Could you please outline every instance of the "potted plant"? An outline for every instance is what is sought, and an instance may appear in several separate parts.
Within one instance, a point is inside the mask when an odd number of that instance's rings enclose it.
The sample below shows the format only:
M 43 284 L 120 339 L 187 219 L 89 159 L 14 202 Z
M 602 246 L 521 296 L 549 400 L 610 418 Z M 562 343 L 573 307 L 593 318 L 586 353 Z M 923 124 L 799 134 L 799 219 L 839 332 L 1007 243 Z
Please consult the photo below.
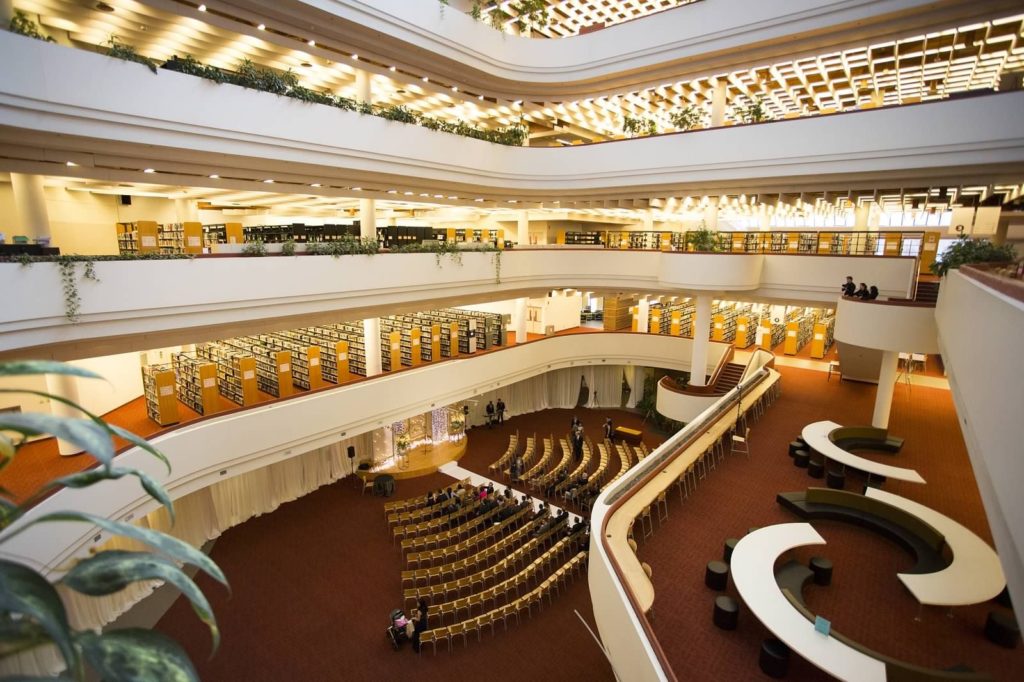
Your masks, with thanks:
M 403 454 L 409 449 L 411 445 L 411 441 L 408 435 L 404 434 L 397 439 L 396 443 L 396 447 L 399 454 Z
M 961 235 L 943 254 L 930 265 L 931 271 L 940 277 L 944 276 L 952 269 L 957 269 L 963 265 L 988 262 L 1005 263 L 1013 262 L 1017 258 L 1012 244 L 996 245 L 986 239 L 971 239 L 966 235 Z
M 687 131 L 699 126 L 702 118 L 702 113 L 700 109 L 697 105 L 692 104 L 679 111 L 673 111 L 668 115 L 674 127 L 682 131 Z
M 708 229 L 705 222 L 701 221 L 699 229 L 695 231 L 688 231 L 686 234 L 686 242 L 690 251 L 703 252 L 717 252 L 723 250 L 717 233 Z
M 450 432 L 457 433 L 462 433 L 465 423 L 461 417 L 455 417 L 451 419 L 449 428 Z

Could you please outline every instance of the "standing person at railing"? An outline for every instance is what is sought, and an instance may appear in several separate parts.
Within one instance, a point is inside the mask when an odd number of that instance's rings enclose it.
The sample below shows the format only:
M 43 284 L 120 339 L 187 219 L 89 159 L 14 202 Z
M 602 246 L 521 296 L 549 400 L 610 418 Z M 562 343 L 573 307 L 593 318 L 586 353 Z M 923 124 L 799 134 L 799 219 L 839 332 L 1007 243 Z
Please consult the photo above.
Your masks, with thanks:
M 863 300 L 867 299 L 869 295 L 869 291 L 865 282 L 861 282 L 854 296 Z
M 851 297 L 855 295 L 856 289 L 856 285 L 854 284 L 853 277 L 848 275 L 846 278 L 846 282 L 842 285 L 841 289 L 843 297 Z

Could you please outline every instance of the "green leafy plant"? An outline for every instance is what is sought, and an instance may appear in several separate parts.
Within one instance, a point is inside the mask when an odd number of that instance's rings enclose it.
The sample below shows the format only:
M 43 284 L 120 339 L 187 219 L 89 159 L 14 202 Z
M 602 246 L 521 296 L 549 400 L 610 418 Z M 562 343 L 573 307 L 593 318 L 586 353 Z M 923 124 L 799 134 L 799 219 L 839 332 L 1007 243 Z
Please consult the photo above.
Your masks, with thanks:
M 764 107 L 762 97 L 759 97 L 746 106 L 738 106 L 737 112 L 744 123 L 756 123 L 768 120 L 768 114 Z
M 221 83 L 226 82 L 229 78 L 222 70 L 212 66 L 203 64 L 190 55 L 185 55 L 183 58 L 176 55 L 163 64 L 162 68 L 166 70 L 199 77 Z
M 657 122 L 653 119 L 648 117 L 632 117 L 624 114 L 623 119 L 623 133 L 633 136 L 643 136 L 656 135 L 658 132 Z
M 295 255 L 296 249 L 296 244 L 294 240 L 290 239 L 282 243 L 281 253 L 285 256 L 291 256 Z
M 677 129 L 685 131 L 692 129 L 700 124 L 703 115 L 701 109 L 696 105 L 692 104 L 681 110 L 673 111 L 669 114 L 670 121 Z
M 501 284 L 501 274 L 502 250 L 497 248 L 492 255 L 492 264 L 494 265 L 495 275 L 495 284 Z
M 154 74 L 158 73 L 156 62 L 150 58 L 138 53 L 135 47 L 121 42 L 116 35 L 111 35 L 106 44 L 108 47 L 107 54 L 111 57 L 144 65 L 151 70 Z
M 343 255 L 371 255 L 376 254 L 379 250 L 379 243 L 374 239 L 365 239 L 351 235 L 342 235 L 339 239 L 323 243 L 326 245 L 323 253 L 336 257 Z
M 87 523 L 110 535 L 130 538 L 148 547 L 151 551 L 106 550 L 75 562 L 58 581 L 63 588 L 89 596 L 103 596 L 117 593 L 132 583 L 159 580 L 176 586 L 189 600 L 198 617 L 210 630 L 214 652 L 219 644 L 219 629 L 206 596 L 178 566 L 192 565 L 227 587 L 227 581 L 221 569 L 202 552 L 174 537 L 146 528 L 76 511 L 57 511 L 25 518 L 33 506 L 57 488 L 86 489 L 98 483 L 136 477 L 146 494 L 167 509 L 173 522 L 174 510 L 169 495 L 160 483 L 144 471 L 116 464 L 113 437 L 124 438 L 159 460 L 171 471 L 167 457 L 139 436 L 107 422 L 66 398 L 40 391 L 3 388 L 0 392 L 29 394 L 66 404 L 80 412 L 82 417 L 63 417 L 42 413 L 0 413 L 0 470 L 10 464 L 30 437 L 52 435 L 74 444 L 98 462 L 95 468 L 51 480 L 18 503 L 5 491 L 0 491 L 0 547 L 28 529 L 53 522 Z M 29 651 L 44 645 L 55 645 L 67 668 L 59 679 L 80 681 L 91 678 L 120 682 L 134 679 L 198 681 L 198 676 L 188 656 L 175 641 L 153 630 L 130 628 L 98 633 L 71 627 L 64 603 L 54 584 L 30 566 L 10 559 L 0 559 L 0 657 Z M 28 361 L 0 363 L 0 378 L 53 374 L 94 379 L 102 378 L 88 370 L 53 362 Z
M 9 27 L 11 32 L 28 37 L 49 42 L 55 42 L 53 38 L 43 33 L 37 23 L 31 19 L 22 11 L 16 10 L 10 22 Z
M 931 270 L 935 275 L 944 276 L 952 269 L 957 269 L 963 265 L 992 262 L 1001 263 L 1013 262 L 1016 257 L 1015 249 L 1012 244 L 995 245 L 991 241 L 984 239 L 971 239 L 966 235 L 961 235 L 943 254 L 930 265 Z
M 664 433 L 674 433 L 681 429 L 685 424 L 666 417 L 657 411 L 657 384 L 662 377 L 668 375 L 681 389 L 689 384 L 689 373 L 681 371 L 649 370 L 644 379 L 644 393 L 636 402 L 636 410 L 641 414 L 649 418 L 656 428 Z
M 267 255 L 266 246 L 262 240 L 254 240 L 245 243 L 241 251 L 242 255 L 260 257 Z
M 692 251 L 703 252 L 718 252 L 724 250 L 720 239 L 718 233 L 708 229 L 703 220 L 698 229 L 699 230 L 686 232 L 686 243 Z
M 377 115 L 388 120 L 414 124 L 418 122 L 419 115 L 415 112 L 402 105 L 392 105 L 380 108 L 377 112 Z
M 514 24 L 521 33 L 546 26 L 551 21 L 546 0 L 519 0 L 509 4 L 508 8 L 515 16 Z
M 229 82 L 244 87 L 280 95 L 288 95 L 291 89 L 298 86 L 298 77 L 290 70 L 283 73 L 259 66 L 248 59 L 243 59 L 239 64 L 233 77 Z

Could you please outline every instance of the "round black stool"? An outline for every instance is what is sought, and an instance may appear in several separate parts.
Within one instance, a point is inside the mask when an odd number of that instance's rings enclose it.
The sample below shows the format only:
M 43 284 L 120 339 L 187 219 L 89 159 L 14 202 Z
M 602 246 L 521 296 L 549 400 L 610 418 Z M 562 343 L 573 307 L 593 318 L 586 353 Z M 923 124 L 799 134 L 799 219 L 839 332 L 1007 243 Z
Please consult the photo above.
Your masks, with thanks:
M 760 529 L 758 528 L 760 527 L 755 527 L 757 526 L 748 528 L 747 534 L 750 534 Z
M 990 611 L 985 624 L 984 632 L 987 639 L 1000 646 L 1011 649 L 1016 648 L 1020 640 L 1020 629 L 1011 612 L 1005 611 Z
M 806 468 L 809 463 L 809 454 L 807 450 L 802 449 L 795 452 L 793 458 L 793 465 L 800 468 Z
M 789 444 L 788 451 L 789 457 L 793 457 L 797 451 L 804 448 L 805 444 L 800 441 L 793 441 Z
M 828 586 L 831 582 L 833 570 L 833 563 L 828 559 L 823 557 L 815 556 L 810 559 L 809 563 L 809 567 L 813 573 L 814 584 L 823 586 Z
M 710 588 L 719 591 L 725 590 L 727 586 L 729 570 L 728 565 L 721 561 L 715 560 L 708 562 L 706 567 L 705 580 L 705 585 Z
M 806 448 L 807 443 L 806 442 L 806 441 L 802 435 L 798 435 L 794 440 L 800 443 L 802 447 Z
M 738 542 L 738 538 L 729 538 L 724 542 L 723 555 L 723 561 L 728 565 L 731 561 L 731 557 L 736 545 Z
M 813 478 L 820 479 L 824 478 L 825 475 L 824 462 L 820 461 L 810 461 L 808 464 L 808 475 Z
M 1004 587 L 1003 591 L 994 599 L 999 604 L 1008 608 L 1012 608 L 1012 603 L 1009 592 L 1008 587 Z
M 768 639 L 763 641 L 760 652 L 759 662 L 759 666 L 762 671 L 770 677 L 780 679 L 785 677 L 788 671 L 789 655 L 789 650 L 787 646 L 778 639 Z
M 721 595 L 715 598 L 714 606 L 713 621 L 718 628 L 725 630 L 735 630 L 738 622 L 738 613 L 739 609 L 738 604 L 732 597 Z
M 827 487 L 834 489 L 844 489 L 845 485 L 845 473 L 840 470 L 829 470 L 827 473 Z

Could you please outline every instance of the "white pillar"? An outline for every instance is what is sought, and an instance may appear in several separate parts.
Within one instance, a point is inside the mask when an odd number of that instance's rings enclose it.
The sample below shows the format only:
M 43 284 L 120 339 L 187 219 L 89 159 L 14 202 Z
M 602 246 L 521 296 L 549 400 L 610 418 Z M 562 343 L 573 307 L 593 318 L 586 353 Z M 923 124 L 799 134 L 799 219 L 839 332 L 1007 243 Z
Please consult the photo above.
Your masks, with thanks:
M 726 82 L 723 80 L 718 80 L 715 85 L 712 94 L 711 122 L 711 126 L 715 127 L 723 125 L 725 118 L 725 112 L 727 103 L 726 98 Z
M 643 231 L 650 232 L 654 232 L 654 219 L 653 212 L 650 208 L 642 212 L 642 221 Z
M 14 16 L 13 0 L 0 0 L 0 28 L 8 30 L 10 23 Z
M 377 240 L 375 201 L 374 199 L 360 199 L 359 207 L 360 225 L 360 234 L 363 239 Z
M 175 199 L 175 210 L 178 222 L 187 222 L 185 221 L 195 222 L 199 221 L 197 204 L 194 200 L 183 198 Z
M 873 414 L 872 421 L 872 427 L 886 429 L 888 425 L 898 367 L 899 354 L 895 351 L 884 351 L 883 355 Z
M 50 226 L 42 176 L 17 173 L 10 173 L 17 218 L 17 222 L 12 233 L 26 236 L 32 241 L 40 237 L 50 236 Z
M 711 197 L 708 204 L 705 208 L 703 214 L 703 219 L 707 229 L 713 231 L 717 230 L 718 216 L 718 197 Z
M 513 327 L 515 334 L 515 343 L 525 343 L 527 340 L 527 312 L 528 298 L 516 298 L 513 318 Z
M 858 204 L 854 210 L 854 229 L 862 231 L 868 229 L 870 206 L 869 204 Z
M 372 103 L 372 77 L 370 73 L 362 69 L 355 69 L 356 100 L 363 102 Z
M 759 204 L 758 212 L 758 227 L 759 231 L 770 231 L 770 216 L 767 209 L 767 205 L 762 203 L 763 204 Z
M 707 295 L 698 295 L 695 300 L 696 306 L 693 322 L 693 341 L 691 359 L 691 370 L 690 385 L 699 386 L 706 386 L 707 366 L 707 361 L 711 324 L 711 297 Z
M 378 317 L 363 319 L 364 337 L 364 348 L 366 371 L 367 377 L 378 375 L 382 373 L 381 339 L 380 330 L 380 321 Z
M 78 386 L 76 378 L 72 376 L 56 374 L 46 374 L 47 392 L 79 404 Z M 50 400 L 50 412 L 57 417 L 64 417 L 79 418 L 83 417 L 83 413 L 59 401 Z M 59 454 L 63 456 L 75 455 L 81 453 L 82 449 L 69 442 L 59 439 L 57 441 Z
M 527 209 L 521 209 L 517 215 L 517 241 L 518 245 L 529 245 L 529 217 Z
M 649 311 L 650 307 L 649 300 L 645 297 L 641 298 L 637 307 L 637 331 L 641 333 L 647 333 L 649 330 Z

